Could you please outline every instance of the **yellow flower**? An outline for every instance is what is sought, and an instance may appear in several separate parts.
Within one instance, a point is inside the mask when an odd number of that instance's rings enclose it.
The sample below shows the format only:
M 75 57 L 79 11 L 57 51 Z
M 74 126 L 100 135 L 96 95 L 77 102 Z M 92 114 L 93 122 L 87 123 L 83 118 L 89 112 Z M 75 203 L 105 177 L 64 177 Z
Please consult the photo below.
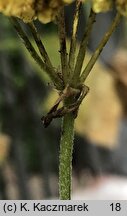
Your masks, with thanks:
M 127 16 L 127 0 L 116 0 L 116 5 L 117 9 L 123 16 Z
M 15 16 L 20 18 L 24 20 L 22 21 L 29 22 L 34 19 L 35 14 L 34 5 L 34 0 L 0 0 L 0 12 L 1 12 L 8 16 Z
M 112 9 L 113 5 L 113 1 L 111 0 L 92 0 L 93 4 L 93 8 L 94 12 L 97 12 L 95 13 L 110 11 L 108 10 Z
M 43 3 L 42 0 L 38 0 L 36 6 L 37 16 L 40 21 L 44 23 L 50 22 L 50 21 L 54 19 L 59 9 L 66 4 L 68 4 L 72 2 L 72 0 L 54 0 L 46 1 L 48 0 L 43 0 Z
M 8 16 L 14 16 L 20 18 L 25 22 L 30 22 L 38 17 L 39 20 L 44 23 L 51 22 L 49 21 L 53 20 L 56 15 L 57 12 L 60 8 L 61 7 L 72 2 L 74 0 L 0 0 L 0 12 Z

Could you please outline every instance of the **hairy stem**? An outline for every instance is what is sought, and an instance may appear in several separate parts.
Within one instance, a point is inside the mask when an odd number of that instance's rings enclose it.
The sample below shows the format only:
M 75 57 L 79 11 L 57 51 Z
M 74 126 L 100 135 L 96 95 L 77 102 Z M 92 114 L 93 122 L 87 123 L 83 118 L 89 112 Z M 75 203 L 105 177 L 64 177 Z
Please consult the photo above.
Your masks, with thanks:
M 59 196 L 61 200 L 69 200 L 71 199 L 71 195 L 72 169 L 72 156 L 73 148 L 74 130 L 74 116 L 72 113 L 68 113 L 63 117 L 62 128 L 61 136 L 60 149 L 59 167 Z
M 53 70 L 45 63 L 42 60 L 32 45 L 28 37 L 17 20 L 16 18 L 11 18 L 11 21 L 19 36 L 22 40 L 26 48 L 27 49 L 31 56 L 40 67 L 42 69 L 47 73 L 57 88 L 57 89 L 61 90 L 63 88 L 62 85 L 61 81 L 57 75 L 58 74 L 55 74 Z
M 48 55 L 48 53 L 47 53 L 45 48 L 42 42 L 39 34 L 33 22 L 32 23 L 28 23 L 28 25 L 31 31 L 35 41 L 37 45 L 39 51 L 45 63 L 53 70 L 53 67 Z
M 86 79 L 93 67 L 102 51 L 104 47 L 108 41 L 110 37 L 118 25 L 120 21 L 121 17 L 122 16 L 118 13 L 117 13 L 110 27 L 109 28 L 109 29 L 105 34 L 103 38 L 93 54 L 89 62 L 86 67 L 82 73 L 80 80 L 81 83 L 83 83 Z
M 71 41 L 70 47 L 69 58 L 69 66 L 71 70 L 71 78 L 73 75 L 74 67 L 75 63 L 75 59 L 76 47 L 77 34 L 79 19 L 81 6 L 82 4 L 81 0 L 77 0 L 76 3 L 76 7 L 74 17 L 72 32 Z
M 86 29 L 82 40 L 80 45 L 79 52 L 78 54 L 76 63 L 74 71 L 73 80 L 74 84 L 76 83 L 78 79 L 81 72 L 81 71 L 83 64 L 83 63 L 85 56 L 87 45 L 89 38 L 92 28 L 93 24 L 95 21 L 96 14 L 94 13 L 92 9 L 91 10 L 88 20 L 86 27 Z
M 66 40 L 65 22 L 64 9 L 65 8 L 62 8 L 59 13 L 58 16 L 58 30 L 59 34 L 60 48 L 61 63 L 62 71 L 63 78 L 65 85 L 66 85 L 68 78 L 68 64 L 67 55 Z

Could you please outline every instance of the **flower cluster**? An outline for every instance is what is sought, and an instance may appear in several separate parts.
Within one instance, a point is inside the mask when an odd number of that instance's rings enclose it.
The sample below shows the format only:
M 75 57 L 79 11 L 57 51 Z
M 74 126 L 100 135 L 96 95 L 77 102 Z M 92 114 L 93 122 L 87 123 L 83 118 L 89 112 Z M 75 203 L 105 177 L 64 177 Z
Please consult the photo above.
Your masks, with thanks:
M 118 11 L 124 16 L 127 16 L 127 0 L 117 0 L 117 3 L 116 1 Z
M 105 12 L 111 9 L 112 9 L 113 5 L 113 4 L 112 0 L 93 0 L 93 10 L 97 13 L 101 12 Z
M 45 23 L 49 22 L 54 19 L 56 15 L 58 10 L 63 6 L 70 3 L 75 0 L 0 0 L 0 12 L 1 12 L 8 16 L 13 16 L 21 18 L 24 22 L 29 22 L 37 18 L 42 22 Z M 89 0 L 90 3 L 92 1 L 92 5 L 93 9 L 96 13 L 102 12 L 106 12 L 110 10 L 115 7 L 122 15 L 127 16 L 127 0 L 93 0 Z
M 14 16 L 20 18 L 25 22 L 30 22 L 35 19 L 38 18 L 41 22 L 46 23 L 54 19 L 59 8 L 66 4 L 70 3 L 73 1 L 71 0 L 0 0 L 0 12 L 1 12 L 8 16 Z
M 42 22 L 45 23 L 49 22 L 54 19 L 58 11 L 58 9 L 59 9 L 66 4 L 68 4 L 72 2 L 72 0 L 40 0 L 36 1 L 36 0 L 35 1 L 34 7 L 35 6 L 38 19 Z
M 35 18 L 34 1 L 35 0 L 0 0 L 0 12 L 1 12 L 8 16 L 13 16 L 18 17 L 22 19 L 26 22 L 29 22 Z
M 112 8 L 116 8 L 123 16 L 127 16 L 127 0 L 92 0 L 93 8 L 93 10 L 97 13 L 102 12 L 106 12 L 112 9 Z

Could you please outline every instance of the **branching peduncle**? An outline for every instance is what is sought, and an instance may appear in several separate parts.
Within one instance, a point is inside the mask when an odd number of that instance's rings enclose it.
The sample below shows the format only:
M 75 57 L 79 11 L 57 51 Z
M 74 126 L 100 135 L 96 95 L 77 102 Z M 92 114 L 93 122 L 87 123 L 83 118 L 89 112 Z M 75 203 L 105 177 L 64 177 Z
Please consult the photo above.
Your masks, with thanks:
M 67 55 L 66 40 L 66 36 L 65 23 L 65 19 L 64 8 L 63 8 L 59 11 L 57 20 L 58 24 L 59 41 L 60 43 L 60 50 L 61 62 L 62 74 L 65 85 L 67 84 L 68 80 L 68 73 L 69 75 L 68 66 L 68 59 L 67 57 L 68 53 Z
M 80 14 L 80 12 L 82 4 L 81 0 L 77 0 L 76 3 L 76 9 L 75 11 L 73 24 L 72 33 L 70 47 L 69 58 L 69 62 L 70 72 L 71 70 L 70 78 L 72 78 L 74 70 L 75 60 L 76 47 L 77 41 L 77 33 L 79 20 Z
M 109 29 L 105 34 L 100 43 L 93 54 L 89 62 L 84 70 L 81 75 L 80 82 L 83 83 L 84 83 L 84 82 L 91 71 L 98 58 L 107 42 L 119 23 L 121 18 L 121 15 L 118 13 L 117 13 L 110 27 L 109 28 Z
M 58 74 L 54 73 L 54 69 L 53 71 L 51 67 L 50 69 L 50 66 L 43 62 L 43 61 L 40 57 L 31 43 L 28 37 L 22 28 L 20 24 L 17 19 L 17 18 L 12 17 L 11 20 L 12 23 L 19 36 L 22 40 L 26 48 L 27 49 L 31 56 L 40 67 L 42 69 L 47 73 L 53 82 L 54 84 L 57 88 L 57 89 L 61 90 L 63 87 L 62 88 L 62 83 L 60 79 L 57 75 Z
M 59 164 L 59 193 L 60 199 L 68 200 L 71 199 L 72 172 L 72 158 L 74 139 L 74 125 L 75 119 L 77 115 L 79 107 L 82 101 L 88 92 L 88 88 L 83 87 L 84 82 L 91 71 L 94 65 L 103 49 L 110 37 L 113 32 L 119 23 L 121 16 L 118 12 L 111 25 L 93 54 L 87 65 L 81 74 L 83 63 L 85 56 L 87 45 L 95 18 L 96 14 L 91 10 L 88 20 L 85 32 L 79 48 L 79 52 L 76 60 L 77 31 L 78 27 L 81 4 L 81 0 L 76 0 L 76 9 L 74 17 L 73 27 L 70 48 L 69 56 L 69 60 L 68 60 L 66 44 L 65 18 L 64 13 L 64 8 L 61 9 L 59 13 L 57 18 L 59 37 L 62 75 L 61 77 L 56 73 L 54 68 L 50 60 L 47 52 L 33 23 L 28 24 L 32 33 L 34 39 L 41 55 L 41 58 L 31 43 L 27 35 L 22 28 L 20 24 L 16 18 L 10 18 L 18 34 L 32 57 L 37 63 L 50 77 L 60 94 L 58 99 L 55 104 L 48 113 L 46 117 L 43 117 L 44 126 L 48 126 L 54 117 L 62 117 L 61 139 L 60 143 Z M 58 109 L 58 107 L 61 102 L 63 102 L 63 107 Z
M 37 46 L 40 53 L 42 57 L 44 62 L 53 70 L 54 70 L 53 67 L 52 63 L 51 62 L 47 52 L 45 48 L 43 43 L 42 42 L 39 34 L 33 22 L 32 23 L 28 23 L 28 25 L 30 29 L 30 31 L 31 31 Z
M 82 40 L 80 45 L 79 52 L 78 54 L 76 63 L 74 71 L 73 79 L 72 83 L 73 82 L 75 86 L 75 82 L 76 84 L 78 79 L 79 81 L 79 75 L 80 75 L 84 60 L 87 46 L 90 35 L 92 28 L 93 24 L 95 21 L 96 14 L 94 13 L 92 9 L 91 9 L 90 13 L 86 27 L 86 29 Z

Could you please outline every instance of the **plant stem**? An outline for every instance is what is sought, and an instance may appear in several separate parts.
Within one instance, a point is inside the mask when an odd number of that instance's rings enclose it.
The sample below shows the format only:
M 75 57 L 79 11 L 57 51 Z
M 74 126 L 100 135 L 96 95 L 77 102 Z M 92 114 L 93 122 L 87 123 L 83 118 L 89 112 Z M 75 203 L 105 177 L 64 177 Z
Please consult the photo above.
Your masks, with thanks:
M 104 47 L 108 41 L 110 37 L 118 25 L 120 21 L 121 17 L 122 16 L 118 13 L 117 13 L 110 27 L 109 28 L 109 29 L 105 34 L 100 43 L 96 49 L 89 62 L 86 67 L 82 73 L 80 80 L 81 83 L 83 83 L 86 79 L 93 67 L 102 51 Z
M 62 83 L 58 76 L 57 75 L 46 63 L 44 63 L 34 48 L 30 41 L 28 37 L 17 20 L 16 18 L 11 18 L 11 21 L 19 36 L 22 40 L 26 48 L 32 57 L 35 61 L 40 67 L 42 69 L 47 73 L 53 82 L 54 84 L 57 88 L 59 90 L 63 89 Z
M 29 27 L 32 33 L 33 37 L 35 41 L 39 51 L 45 63 L 51 68 L 52 68 L 53 71 L 54 69 L 51 62 L 47 52 L 46 51 L 46 50 L 42 42 L 39 34 L 33 22 L 32 22 L 27 24 Z
M 68 80 L 68 64 L 67 55 L 66 40 L 65 22 L 64 8 L 62 8 L 58 14 L 58 32 L 59 34 L 60 48 L 61 63 L 62 71 L 63 79 L 65 84 L 65 86 Z
M 63 117 L 61 137 L 60 148 L 59 168 L 59 196 L 61 200 L 69 200 L 71 199 L 71 195 L 72 169 L 72 157 L 73 149 L 74 131 L 74 117 L 73 113 L 68 113 Z
M 83 38 L 80 45 L 79 52 L 78 54 L 76 63 L 74 71 L 73 79 L 72 83 L 73 82 L 74 84 L 77 83 L 77 81 L 81 72 L 82 67 L 85 56 L 87 45 L 88 41 L 92 28 L 93 24 L 95 21 L 96 14 L 94 13 L 92 9 L 91 9 L 90 13 L 86 27 L 86 30 L 85 30 Z
M 73 75 L 75 63 L 75 59 L 76 47 L 77 42 L 76 44 L 77 40 L 76 42 L 77 38 L 77 34 L 79 19 L 80 15 L 80 11 L 82 3 L 81 0 L 77 0 L 76 3 L 76 7 L 74 17 L 72 32 L 71 41 L 70 47 L 69 58 L 69 64 L 71 71 L 71 78 Z

